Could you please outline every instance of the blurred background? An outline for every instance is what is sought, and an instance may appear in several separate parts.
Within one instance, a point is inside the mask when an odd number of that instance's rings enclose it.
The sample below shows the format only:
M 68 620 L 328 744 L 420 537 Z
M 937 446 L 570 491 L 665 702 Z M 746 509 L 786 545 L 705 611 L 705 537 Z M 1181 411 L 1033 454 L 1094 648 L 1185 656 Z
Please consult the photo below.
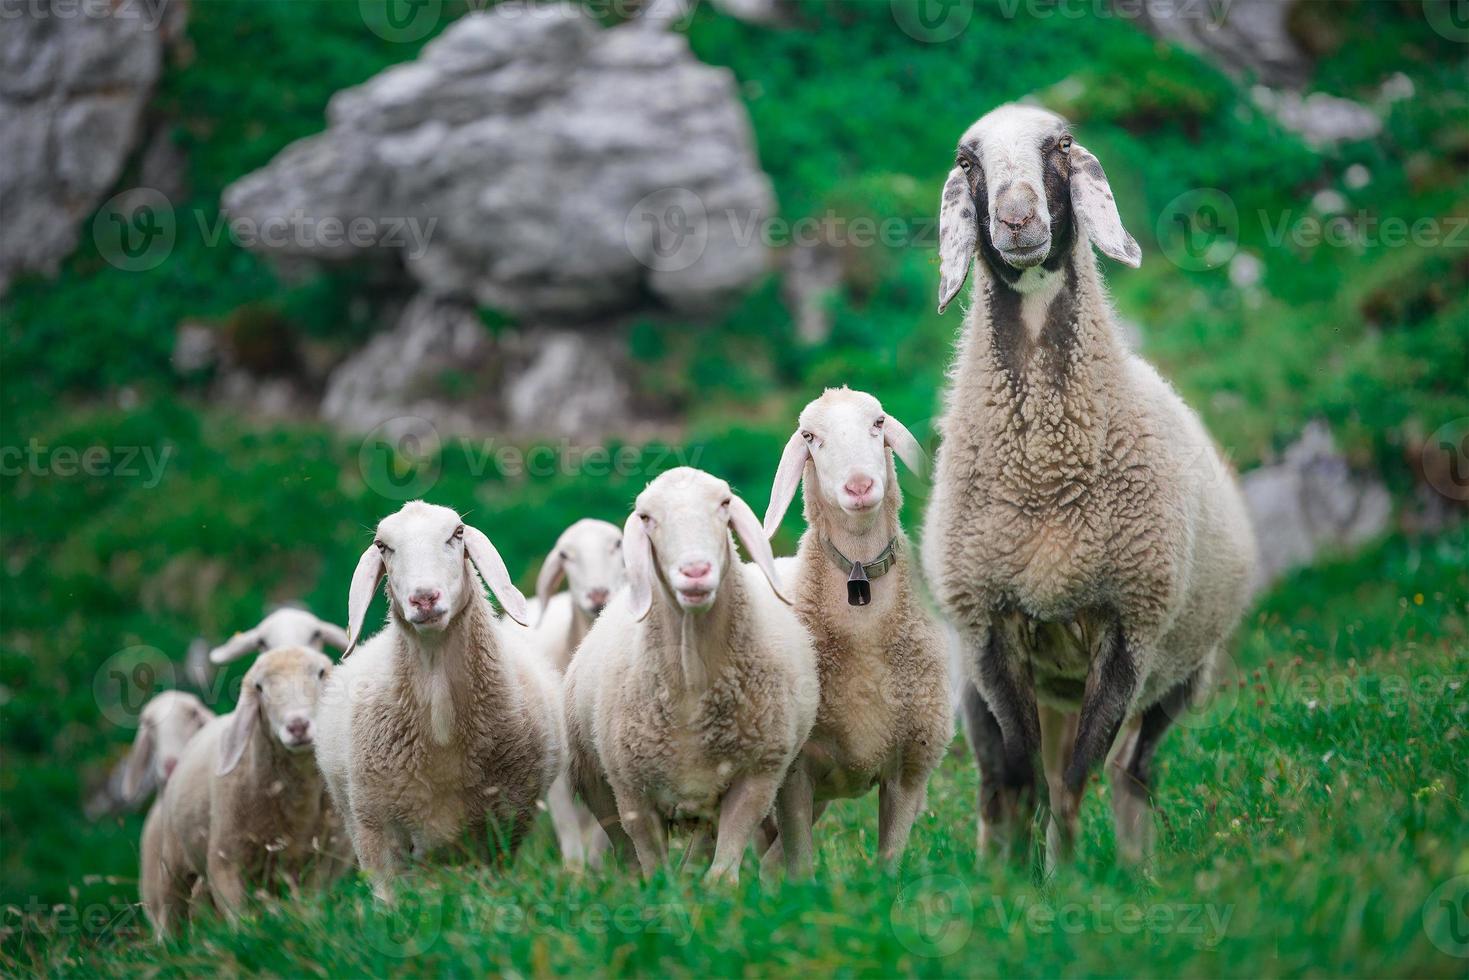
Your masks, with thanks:
M 22 905 L 134 894 L 138 813 L 85 814 L 136 730 L 136 706 L 152 688 L 199 685 L 220 711 L 232 705 L 239 674 L 191 676 L 184 665 L 191 642 L 218 643 L 289 601 L 340 623 L 351 571 L 377 520 L 414 496 L 459 508 L 495 541 L 525 590 L 561 528 L 585 515 L 621 522 L 635 493 L 662 468 L 689 462 L 728 478 L 759 513 L 798 408 L 827 385 L 871 390 L 927 444 L 960 314 L 937 317 L 936 203 L 959 133 L 994 104 L 1028 98 L 1065 115 L 1106 168 L 1124 220 L 1145 250 L 1142 270 L 1104 269 L 1130 342 L 1178 386 L 1241 471 L 1265 555 L 1261 605 L 1243 632 L 1241 664 L 1293 656 L 1340 665 L 1415 643 L 1463 656 L 1469 571 L 1469 15 L 1450 0 L 863 0 L 594 0 L 566 7 L 431 0 L 35 0 L 0 12 L 0 308 L 3 312 L 0 442 L 0 903 Z M 908 528 L 919 527 L 926 488 L 906 475 Z M 776 544 L 789 552 L 800 529 L 794 514 Z

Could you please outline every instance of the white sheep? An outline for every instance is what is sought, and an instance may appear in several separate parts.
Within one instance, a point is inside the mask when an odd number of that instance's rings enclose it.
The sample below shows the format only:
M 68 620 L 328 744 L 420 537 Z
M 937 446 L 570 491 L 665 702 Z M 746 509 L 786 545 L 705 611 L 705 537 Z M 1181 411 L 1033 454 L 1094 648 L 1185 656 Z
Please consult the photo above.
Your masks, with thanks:
M 211 649 L 203 638 L 198 638 L 191 644 L 186 661 L 186 672 L 191 681 L 201 690 L 208 690 L 211 686 L 217 667 L 249 655 L 272 649 L 297 646 L 324 652 L 327 645 L 344 650 L 347 643 L 346 631 L 340 627 L 320 619 L 306 610 L 286 605 L 271 612 L 252 629 L 236 633 L 223 643 Z
M 879 789 L 878 855 L 886 865 L 899 862 L 925 795 L 928 777 L 944 755 L 953 730 L 945 635 L 920 599 L 912 549 L 898 519 L 902 501 L 892 456 L 921 473 L 927 461 L 912 434 L 869 393 L 832 388 L 806 406 L 779 462 L 763 527 L 768 536 L 775 533 L 797 490 L 802 485 L 807 527 L 790 568 L 779 569 L 794 594 L 796 611 L 814 638 L 821 697 L 815 725 L 781 789 L 777 805 L 779 837 L 765 858 L 771 866 L 783 849 L 788 869 L 797 874 L 810 873 L 812 824 L 831 800 L 864 796 L 875 786 Z
M 189 692 L 170 690 L 162 692 L 147 702 L 140 713 L 138 726 L 129 754 L 110 771 L 106 784 L 88 801 L 87 812 L 91 819 L 138 809 L 152 795 L 165 785 L 189 740 L 217 715 Z
M 349 593 L 349 646 L 330 684 L 319 721 L 317 757 L 333 797 L 346 822 L 357 858 L 381 900 L 392 901 L 392 880 L 409 856 L 426 856 L 465 842 L 474 853 L 512 855 L 538 811 L 537 805 L 563 767 L 565 735 L 559 684 L 552 669 L 524 647 L 524 632 L 503 627 L 482 590 L 476 570 L 510 617 L 525 625 L 526 604 L 489 539 L 450 509 L 414 500 L 380 522 L 374 541 L 360 558 Z M 358 646 L 369 604 L 386 579 L 389 615 L 385 629 Z
M 140 889 L 144 906 L 160 938 L 172 932 L 206 897 L 230 917 L 238 916 L 250 886 L 264 886 L 282 876 L 293 885 L 324 885 L 342 866 L 343 856 L 335 851 L 334 817 L 311 751 L 321 693 L 332 664 L 323 654 L 303 648 L 285 648 L 264 653 L 245 674 L 237 709 L 208 723 L 186 746 L 176 768 L 147 817 L 141 843 Z
M 623 585 L 625 575 L 622 554 L 622 531 L 615 525 L 602 520 L 581 519 L 563 531 L 542 565 L 530 611 L 537 624 L 529 629 L 536 651 L 562 675 L 574 652 L 614 592 Z M 591 811 L 575 799 L 566 772 L 554 782 L 546 799 L 564 861 L 568 868 L 597 867 L 610 841 Z M 565 592 L 555 592 L 563 580 L 568 584 Z
M 629 588 L 615 595 L 579 648 L 565 679 L 573 782 L 620 848 L 630 838 L 643 873 L 650 876 L 667 858 L 667 828 L 672 821 L 699 823 L 703 839 L 717 825 L 713 859 L 706 879 L 737 881 L 742 856 L 756 829 L 772 808 L 779 785 L 814 722 L 819 695 L 811 640 L 782 593 L 770 549 L 754 514 L 723 480 L 683 466 L 660 475 L 643 490 L 623 530 Z M 739 562 L 730 531 L 739 537 L 754 564 Z
M 1038 108 L 1005 104 L 981 118 L 963 135 L 942 196 L 940 312 L 953 300 L 973 267 L 978 269 L 939 428 L 943 439 L 923 537 L 925 571 L 939 601 L 963 637 L 961 708 L 981 772 L 980 842 L 983 848 L 1025 847 L 1031 808 L 1039 802 L 1034 763 L 1042 760 L 1050 801 L 1049 849 L 1052 860 L 1070 854 L 1085 781 L 1117 742 L 1111 771 L 1119 856 L 1136 862 L 1152 847 L 1151 761 L 1161 734 L 1201 687 L 1248 602 L 1255 543 L 1236 482 L 1195 415 L 1151 366 L 1127 351 L 1102 286 L 1091 247 L 1136 268 L 1141 251 L 1123 226 L 1097 157 L 1075 142 L 1064 119 Z

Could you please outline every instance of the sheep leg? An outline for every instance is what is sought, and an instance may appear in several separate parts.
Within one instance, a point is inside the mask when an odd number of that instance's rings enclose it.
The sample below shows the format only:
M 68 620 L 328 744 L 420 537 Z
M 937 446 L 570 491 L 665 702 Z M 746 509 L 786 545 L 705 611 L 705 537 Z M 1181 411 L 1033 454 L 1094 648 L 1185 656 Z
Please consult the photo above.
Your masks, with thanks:
M 245 883 L 235 856 L 224 852 L 219 842 L 211 842 L 207 863 L 207 871 L 210 891 L 218 908 L 229 921 L 239 920 L 247 895 Z
M 706 883 L 738 883 L 740 863 L 756 829 L 774 804 L 781 781 L 779 775 L 753 775 L 737 779 L 726 792 L 721 802 L 714 861 L 705 878 Z
M 581 784 L 579 788 L 584 801 L 604 835 L 625 867 L 631 868 L 636 860 L 636 852 L 632 841 L 620 820 L 615 795 L 610 786 L 603 780 L 598 778 Z
M 1079 816 L 1080 798 L 1072 795 L 1065 785 L 1064 773 L 1067 760 L 1071 758 L 1078 731 L 1079 715 L 1043 705 L 1038 708 L 1041 731 L 1042 762 L 1048 789 L 1050 813 L 1047 832 L 1047 869 L 1070 860 L 1073 854 Z
M 986 698 L 971 684 L 966 687 L 961 704 L 967 733 L 981 776 L 979 794 L 979 849 L 984 855 L 1006 852 L 1019 859 L 1029 852 L 1029 826 L 1037 804 L 1036 762 L 1041 740 L 1036 702 L 1031 691 L 1023 690 L 1012 673 L 997 630 L 992 629 L 987 642 L 982 647 L 977 667 L 992 697 Z
M 925 800 L 926 779 L 923 774 L 902 773 L 894 779 L 884 780 L 879 787 L 879 834 L 878 849 L 879 859 L 887 870 L 894 871 L 898 868 L 906 849 L 913 825 Z
M 1160 701 L 1143 712 L 1134 732 L 1114 758 L 1109 772 L 1113 813 L 1119 859 L 1126 864 L 1139 864 L 1151 854 L 1155 832 L 1153 820 L 1152 761 L 1162 736 L 1191 700 L 1196 676 L 1172 688 Z
M 360 865 L 371 881 L 374 898 L 384 905 L 392 905 L 395 900 L 393 882 L 399 863 L 399 855 L 388 836 L 381 827 L 358 821 L 352 837 Z
M 777 793 L 775 807 L 778 837 L 766 851 L 762 863 L 762 872 L 774 875 L 783 856 L 787 873 L 794 878 L 805 878 L 811 875 L 813 867 L 813 852 L 812 829 L 814 822 L 813 800 L 814 790 L 810 775 L 799 760 L 791 768 Z
M 631 839 L 643 877 L 650 878 L 668 861 L 668 836 L 666 823 L 651 801 L 642 795 L 630 790 L 618 791 L 614 788 L 620 825 Z
M 564 772 L 554 781 L 547 794 L 547 803 L 565 868 L 576 871 L 586 866 L 586 850 L 581 822 L 571 790 L 568 776 Z
M 756 830 L 754 840 L 757 853 L 762 856 L 762 874 L 763 876 L 766 859 L 772 862 L 772 867 L 776 867 L 785 862 L 784 849 L 779 834 L 775 830 L 774 818 L 766 818 Z M 818 821 L 831 801 L 819 800 L 813 804 L 812 817 L 812 827 Z
M 1125 633 L 1119 628 L 1111 643 L 1104 644 L 1102 651 L 1093 661 L 1088 671 L 1073 749 L 1063 773 L 1063 803 L 1069 808 L 1060 814 L 1064 824 L 1074 828 L 1080 800 L 1092 770 L 1103 763 L 1115 742 L 1137 688 L 1137 673 Z

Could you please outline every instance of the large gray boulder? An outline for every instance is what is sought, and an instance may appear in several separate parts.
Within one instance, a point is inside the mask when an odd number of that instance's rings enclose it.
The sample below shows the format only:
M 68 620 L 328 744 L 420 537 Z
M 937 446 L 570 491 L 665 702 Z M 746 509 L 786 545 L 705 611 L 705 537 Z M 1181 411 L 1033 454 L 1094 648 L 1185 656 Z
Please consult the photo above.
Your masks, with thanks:
M 1347 553 L 1388 530 L 1393 504 L 1388 490 L 1376 477 L 1354 471 L 1335 447 L 1329 428 L 1320 421 L 1309 423 L 1297 441 L 1288 446 L 1279 461 L 1243 474 L 1242 486 L 1260 550 L 1256 582 L 1263 587 L 1293 569 L 1309 565 L 1322 553 Z
M 227 187 L 222 200 L 240 239 L 260 252 L 297 259 L 342 260 L 390 249 L 400 256 L 407 274 L 429 293 L 499 310 L 516 317 L 580 323 L 640 308 L 698 314 L 718 306 L 750 285 L 766 268 L 757 228 L 774 203 L 770 183 L 757 164 L 750 125 L 730 73 L 695 61 L 684 38 L 637 22 L 604 30 L 577 7 L 509 5 L 459 18 L 413 62 L 396 66 L 331 99 L 327 131 L 292 144 L 265 168 Z M 322 228 L 351 228 L 356 223 L 358 235 L 315 235 Z M 302 233 L 254 234 L 271 223 Z
M 160 73 L 166 45 L 183 30 L 184 2 L 116 4 L 110 0 L 78 0 L 60 5 L 41 1 L 16 5 L 0 21 L 0 144 L 6 148 L 0 178 L 0 292 L 20 272 L 54 273 L 59 262 L 76 247 L 81 221 L 99 206 L 139 140 L 144 110 Z

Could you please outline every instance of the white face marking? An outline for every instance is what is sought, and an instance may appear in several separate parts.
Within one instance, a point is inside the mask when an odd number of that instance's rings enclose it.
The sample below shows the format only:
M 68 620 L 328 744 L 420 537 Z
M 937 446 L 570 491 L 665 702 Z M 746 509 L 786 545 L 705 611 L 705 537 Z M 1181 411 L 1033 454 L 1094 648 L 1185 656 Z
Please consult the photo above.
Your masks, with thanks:
M 558 542 L 570 594 L 574 603 L 589 615 L 597 615 L 613 593 L 624 584 L 625 570 L 621 549 L 622 533 L 619 527 L 604 521 L 584 519 L 569 527 Z
M 886 490 L 888 456 L 882 433 L 886 418 L 879 401 L 868 393 L 844 389 L 831 389 L 805 407 L 799 418 L 800 430 L 808 445 L 819 491 L 827 505 L 855 515 L 875 513 L 880 509 Z
M 978 204 L 985 209 L 990 239 L 1009 263 L 1020 269 L 1043 260 L 1050 244 L 1050 214 L 1045 185 L 1041 146 L 1067 128 L 1063 118 L 1037 107 L 1009 104 L 994 109 L 972 125 L 960 140 L 960 148 L 971 148 L 982 167 L 989 201 Z M 1017 230 L 1013 227 L 1028 215 L 1034 219 Z
M 636 512 L 643 520 L 643 528 L 653 546 L 654 561 L 681 607 L 691 611 L 702 611 L 712 607 L 720 584 L 727 570 L 730 555 L 729 532 L 731 489 L 726 482 L 701 471 L 683 467 L 666 472 L 651 482 L 637 498 Z
M 461 517 L 449 508 L 414 501 L 381 521 L 377 530 L 376 539 L 386 567 L 391 601 L 397 614 L 421 632 L 443 630 L 468 602 L 471 588 L 477 588 L 467 567 Z

